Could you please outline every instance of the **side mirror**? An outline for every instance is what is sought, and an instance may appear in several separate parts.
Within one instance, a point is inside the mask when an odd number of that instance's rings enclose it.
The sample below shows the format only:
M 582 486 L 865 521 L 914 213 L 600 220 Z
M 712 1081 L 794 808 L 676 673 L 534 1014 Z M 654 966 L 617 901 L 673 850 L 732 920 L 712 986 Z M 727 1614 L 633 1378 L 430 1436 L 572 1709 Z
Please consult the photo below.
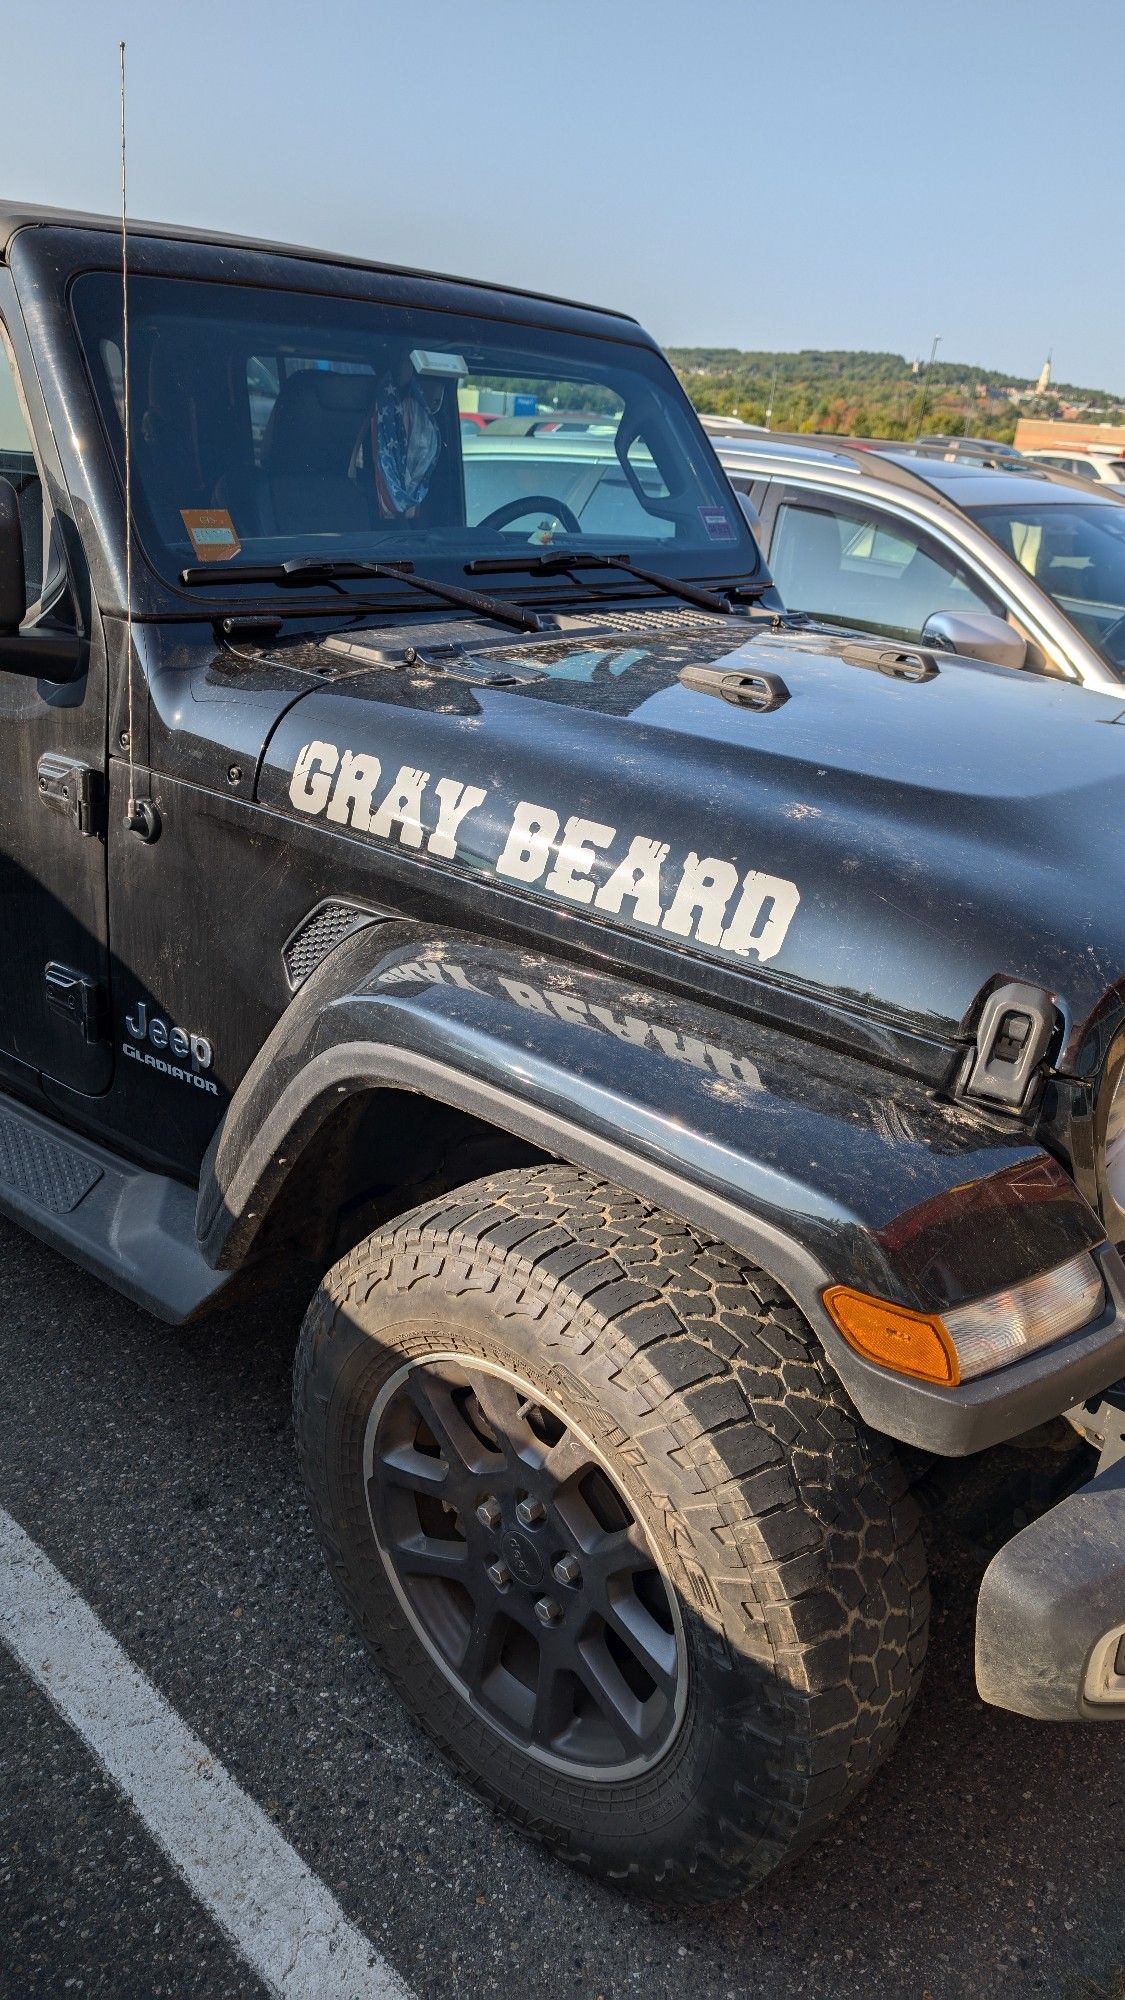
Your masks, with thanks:
M 0 672 L 9 672 L 64 686 L 80 678 L 86 669 L 86 644 L 75 631 L 42 619 L 29 629 L 21 628 L 26 609 L 23 536 L 17 494 L 11 482 L 0 476 Z
M 986 661 L 1012 669 L 1023 669 L 1027 662 L 1028 651 L 1026 639 L 998 615 L 983 610 L 978 612 L 937 611 L 927 619 L 921 632 L 921 642 L 943 650 Z
M 25 612 L 25 586 L 23 540 L 18 498 L 14 487 L 9 480 L 0 477 L 0 635 L 10 635 L 17 632 Z

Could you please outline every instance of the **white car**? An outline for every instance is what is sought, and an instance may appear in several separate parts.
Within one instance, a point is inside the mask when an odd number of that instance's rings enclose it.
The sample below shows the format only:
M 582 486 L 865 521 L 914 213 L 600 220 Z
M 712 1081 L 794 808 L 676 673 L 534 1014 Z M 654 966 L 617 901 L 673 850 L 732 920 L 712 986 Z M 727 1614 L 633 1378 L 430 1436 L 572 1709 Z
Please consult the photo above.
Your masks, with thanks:
M 1112 486 L 1125 486 L 1125 458 L 1104 449 L 1070 453 L 1041 448 L 1022 452 L 1023 456 L 1052 471 L 1062 472 L 1092 483 L 1100 483 Z

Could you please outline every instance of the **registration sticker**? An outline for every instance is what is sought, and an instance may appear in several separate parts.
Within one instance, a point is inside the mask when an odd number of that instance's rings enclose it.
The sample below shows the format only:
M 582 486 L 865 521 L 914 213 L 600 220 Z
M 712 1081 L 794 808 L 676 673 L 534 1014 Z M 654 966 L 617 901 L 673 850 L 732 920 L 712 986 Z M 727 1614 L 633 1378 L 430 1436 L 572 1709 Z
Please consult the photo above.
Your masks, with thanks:
M 704 529 L 709 539 L 715 542 L 733 542 L 737 539 L 735 527 L 725 509 L 719 505 L 701 506 L 698 510 Z
M 241 544 L 230 515 L 225 509 L 181 509 L 181 516 L 197 557 L 202 562 L 215 562 L 229 560 L 240 552 Z

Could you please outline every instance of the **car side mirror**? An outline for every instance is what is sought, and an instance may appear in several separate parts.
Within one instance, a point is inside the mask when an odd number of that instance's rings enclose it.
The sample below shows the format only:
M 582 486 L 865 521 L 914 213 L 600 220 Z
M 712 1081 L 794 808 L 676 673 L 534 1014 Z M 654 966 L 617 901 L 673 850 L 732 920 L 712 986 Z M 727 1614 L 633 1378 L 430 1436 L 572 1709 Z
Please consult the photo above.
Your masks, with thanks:
M 24 558 L 22 528 L 16 491 L 10 480 L 0 477 L 0 637 L 17 633 L 25 611 Z
M 920 635 L 922 644 L 1000 665 L 1010 669 L 1023 669 L 1027 662 L 1028 652 L 1027 643 L 1023 636 L 998 615 L 983 610 L 971 612 L 937 611 L 927 619 Z
M 17 493 L 11 482 L 0 476 L 0 670 L 63 686 L 80 678 L 86 669 L 87 644 L 77 632 L 43 617 L 27 629 L 22 625 L 26 609 L 23 535 Z

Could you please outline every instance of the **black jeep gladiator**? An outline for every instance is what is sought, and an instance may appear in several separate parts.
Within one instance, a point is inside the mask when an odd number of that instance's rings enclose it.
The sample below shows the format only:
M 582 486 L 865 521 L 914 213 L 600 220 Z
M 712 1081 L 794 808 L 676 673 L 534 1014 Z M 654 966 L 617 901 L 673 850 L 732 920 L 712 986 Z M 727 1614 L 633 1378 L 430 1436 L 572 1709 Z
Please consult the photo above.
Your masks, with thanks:
M 731 1894 L 804 1844 L 847 1803 L 897 1738 L 924 1666 L 929 1595 L 916 1492 L 921 1473 L 1069 1414 L 1102 1461 L 994 1557 L 978 1605 L 978 1682 L 984 1697 L 1040 1717 L 1125 1715 L 1125 1267 L 1125 710 L 1114 700 L 890 641 L 834 638 L 783 612 L 739 506 L 660 351 L 630 319 L 540 296 L 143 224 L 128 244 L 99 218 L 12 207 L 0 214 L 0 845 L 5 925 L 0 1007 L 0 1209 L 168 1321 L 237 1306 L 284 1274 L 309 1276 L 293 1395 L 299 1452 L 330 1569 L 369 1646 L 425 1726 L 481 1792 L 568 1858 L 621 1884 L 683 1900 Z

